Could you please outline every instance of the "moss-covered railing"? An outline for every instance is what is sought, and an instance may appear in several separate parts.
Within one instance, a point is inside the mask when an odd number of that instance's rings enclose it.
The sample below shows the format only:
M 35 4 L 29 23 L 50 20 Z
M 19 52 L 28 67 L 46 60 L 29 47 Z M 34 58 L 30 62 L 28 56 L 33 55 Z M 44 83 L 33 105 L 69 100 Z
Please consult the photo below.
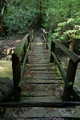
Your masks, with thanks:
M 15 49 L 13 54 L 12 55 L 12 62 L 13 76 L 14 90 L 14 97 L 15 101 L 20 101 L 21 97 L 21 93 L 22 81 L 24 70 L 26 62 L 28 62 L 28 52 L 30 48 L 30 45 L 33 39 L 33 37 L 32 33 L 26 35 L 25 36 L 21 41 L 19 44 Z
M 50 51 L 51 55 L 50 58 L 50 62 L 54 62 L 55 61 L 58 67 L 62 77 L 64 81 L 64 85 L 65 83 L 64 88 L 63 95 L 62 99 L 65 101 L 69 101 L 73 99 L 72 98 L 77 101 L 80 101 L 80 97 L 74 89 L 73 87 L 76 73 L 78 63 L 80 62 L 80 57 L 78 57 L 75 53 L 71 51 L 66 47 L 59 41 L 55 40 L 52 40 L 51 45 L 51 47 L 48 43 L 48 34 L 43 28 L 42 30 L 42 36 L 45 42 L 46 42 L 46 47 L 47 45 L 46 49 L 47 47 L 51 52 Z M 65 71 L 61 65 L 58 58 L 57 57 L 56 53 L 55 52 L 55 46 L 56 46 L 62 50 L 65 54 L 65 55 L 69 57 L 68 67 L 67 68 L 67 72 L 65 72 Z

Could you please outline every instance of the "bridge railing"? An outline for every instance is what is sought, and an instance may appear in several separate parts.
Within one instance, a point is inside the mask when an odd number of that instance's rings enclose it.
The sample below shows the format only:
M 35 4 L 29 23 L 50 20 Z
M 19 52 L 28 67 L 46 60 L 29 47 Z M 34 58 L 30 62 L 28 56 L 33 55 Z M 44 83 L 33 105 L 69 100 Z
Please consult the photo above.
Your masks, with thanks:
M 45 43 L 46 41 L 46 47 L 47 45 L 46 49 L 47 48 L 51 51 L 50 54 L 51 52 L 50 58 L 50 62 L 54 62 L 55 61 L 58 67 L 62 77 L 64 81 L 64 85 L 65 83 L 64 88 L 63 95 L 62 99 L 65 101 L 71 100 L 72 98 L 72 96 L 75 100 L 80 101 L 80 98 L 76 91 L 75 91 L 73 87 L 76 73 L 78 63 L 80 62 L 80 57 L 77 56 L 79 55 L 77 55 L 73 52 L 71 51 L 60 42 L 61 41 L 53 40 L 51 42 L 51 47 L 48 43 L 48 34 L 43 28 L 42 31 L 42 38 L 43 36 Z M 65 72 L 65 71 L 61 65 L 58 58 L 57 57 L 55 51 L 55 46 L 56 46 L 62 50 L 65 54 L 66 55 L 69 57 L 68 67 L 67 68 L 67 72 Z
M 21 93 L 22 81 L 24 70 L 26 62 L 28 62 L 28 52 L 30 48 L 30 45 L 33 39 L 33 32 L 30 33 L 25 35 L 25 36 L 21 41 L 17 47 L 15 49 L 13 54 L 12 55 L 12 62 L 13 76 L 14 91 L 14 98 L 16 101 L 20 101 L 21 97 Z

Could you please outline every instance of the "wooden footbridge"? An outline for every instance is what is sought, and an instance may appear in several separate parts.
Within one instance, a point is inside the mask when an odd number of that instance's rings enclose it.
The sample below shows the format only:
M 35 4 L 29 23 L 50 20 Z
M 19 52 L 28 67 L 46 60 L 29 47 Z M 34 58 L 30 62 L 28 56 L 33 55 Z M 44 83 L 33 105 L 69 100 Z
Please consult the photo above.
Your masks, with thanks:
M 78 90 L 75 90 L 74 84 L 77 67 L 78 63 L 80 62 L 80 58 L 75 54 L 72 52 L 67 48 L 60 42 L 55 40 L 52 40 L 51 45 L 48 44 L 48 42 L 47 31 L 45 34 L 43 30 L 42 30 L 40 36 L 40 33 L 36 35 L 36 38 L 33 33 L 34 32 L 32 32 L 24 37 L 18 46 L 17 46 L 12 55 L 12 59 L 13 77 L 13 83 L 7 83 L 3 80 L 3 83 L 0 84 L 4 84 L 5 82 L 9 88 L 10 89 L 6 92 L 0 94 L 0 107 L 53 107 L 60 108 L 64 107 L 65 108 L 70 106 L 71 107 L 76 106 L 80 106 L 80 95 Z M 67 69 L 67 73 L 62 67 L 60 61 L 56 54 L 56 46 L 64 52 L 69 58 L 68 66 Z

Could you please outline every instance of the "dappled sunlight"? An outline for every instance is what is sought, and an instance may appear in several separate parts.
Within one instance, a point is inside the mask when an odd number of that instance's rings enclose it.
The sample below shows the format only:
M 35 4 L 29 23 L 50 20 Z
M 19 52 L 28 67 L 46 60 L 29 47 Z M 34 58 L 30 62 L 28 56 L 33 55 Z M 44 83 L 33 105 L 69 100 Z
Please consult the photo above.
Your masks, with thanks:
M 12 62 L 10 61 L 0 61 L 0 77 L 5 78 L 6 77 L 12 79 Z
M 21 41 L 21 39 L 17 39 L 16 42 L 17 43 Z
M 40 43 L 36 43 L 36 45 L 42 45 L 43 43 L 41 41 Z

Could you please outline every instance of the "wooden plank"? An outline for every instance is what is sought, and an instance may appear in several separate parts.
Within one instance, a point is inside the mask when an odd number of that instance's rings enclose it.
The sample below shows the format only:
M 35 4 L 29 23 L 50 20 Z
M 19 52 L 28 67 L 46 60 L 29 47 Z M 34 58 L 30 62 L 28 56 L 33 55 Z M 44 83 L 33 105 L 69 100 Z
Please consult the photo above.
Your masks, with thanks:
M 73 97 L 76 101 L 80 101 L 80 93 L 79 95 L 73 87 L 72 93 Z
M 61 80 L 60 82 L 55 80 L 56 81 L 51 80 L 47 81 L 49 80 L 44 80 L 34 81 L 36 80 L 32 81 L 27 80 L 26 83 L 29 84 L 64 84 Z
M 57 76 L 50 78 L 52 77 L 41 77 L 37 76 L 39 77 L 29 77 L 26 79 L 31 80 L 31 79 L 34 80 L 48 80 L 46 81 L 54 80 L 52 81 L 56 80 L 59 81 L 57 80 L 61 81 L 62 79 L 62 78 Z
M 74 53 L 71 51 L 60 42 L 55 40 L 53 40 L 54 43 L 64 52 L 65 52 L 66 55 L 75 63 L 80 61 L 80 57 L 79 57 Z
M 14 88 L 13 87 L 11 88 L 2 96 L 1 95 L 0 102 L 4 102 L 9 101 L 12 96 L 13 96 L 14 92 Z
M 71 117 L 73 116 L 69 117 L 64 117 L 66 116 L 62 117 L 58 116 L 59 117 L 26 117 L 26 120 L 80 120 L 80 117 Z
M 22 100 L 24 102 L 54 102 L 54 101 L 58 102 L 62 102 L 62 100 L 56 97 L 51 95 L 52 96 L 39 97 L 23 97 Z
M 52 52 L 53 58 L 54 56 L 55 61 L 57 64 L 60 71 L 61 75 L 63 78 L 64 82 L 66 82 L 66 73 L 62 67 L 61 66 L 55 54 Z
M 23 62 L 22 66 L 21 75 L 21 79 L 23 77 L 25 66 L 26 63 L 28 63 L 28 53 L 26 52 Z
M 77 63 L 75 63 L 71 60 L 69 60 L 69 62 L 68 66 L 66 79 L 65 84 L 63 98 L 63 100 L 70 100 L 72 95 L 73 88 L 74 82 L 75 77 L 77 68 Z
M 9 86 L 13 86 L 13 81 L 7 78 L 0 78 L 0 82 L 1 84 L 5 84 Z
M 20 101 L 21 96 L 21 92 L 22 80 L 23 75 L 26 61 L 28 58 L 27 54 L 29 47 L 30 39 L 29 38 L 29 34 L 27 34 L 21 41 L 19 45 L 18 45 L 14 51 L 14 53 L 12 55 L 12 61 L 13 75 L 14 90 L 14 97 L 16 101 Z M 21 66 L 21 61 L 23 63 L 22 65 L 22 69 Z M 27 47 L 27 51 L 26 49 Z
M 76 106 L 76 105 L 80 106 L 80 102 L 72 102 L 74 101 L 68 102 L 60 102 L 62 101 L 58 102 L 60 101 L 56 102 L 58 101 L 54 102 L 48 102 L 50 101 L 44 102 L 33 102 L 27 101 L 29 102 L 25 101 L 20 101 L 22 102 L 8 102 L 0 103 L 0 107 L 6 107 L 4 108 L 9 107 L 7 108 L 12 107 L 54 107 L 59 108 L 63 107 L 61 108 L 65 107 Z
M 32 64 L 31 62 L 30 66 L 33 67 L 50 67 L 54 66 L 54 63 L 50 63 L 46 64 L 47 63 L 40 63 L 42 64 L 38 63 L 34 63 Z
M 33 67 L 35 68 L 30 68 L 31 71 L 54 71 L 55 70 L 54 66 L 53 68 L 49 67 L 51 68 L 39 67 Z
M 57 74 L 59 73 L 55 70 L 50 71 L 48 70 L 43 71 L 39 70 L 41 71 L 37 70 L 31 70 L 31 73 L 36 74 L 42 75 L 41 74 L 43 75 L 44 73 L 44 77 L 47 73 L 48 75 L 51 74 L 49 75 Z
M 21 63 L 18 56 L 15 54 L 13 54 L 12 57 L 12 64 L 13 72 L 13 76 L 14 90 L 14 95 L 15 101 L 20 101 L 21 95 L 21 84 L 22 80 L 21 77 Z
M 52 40 L 51 45 L 51 51 L 50 62 L 54 62 L 54 58 L 52 54 L 52 52 L 55 53 L 55 44 Z

